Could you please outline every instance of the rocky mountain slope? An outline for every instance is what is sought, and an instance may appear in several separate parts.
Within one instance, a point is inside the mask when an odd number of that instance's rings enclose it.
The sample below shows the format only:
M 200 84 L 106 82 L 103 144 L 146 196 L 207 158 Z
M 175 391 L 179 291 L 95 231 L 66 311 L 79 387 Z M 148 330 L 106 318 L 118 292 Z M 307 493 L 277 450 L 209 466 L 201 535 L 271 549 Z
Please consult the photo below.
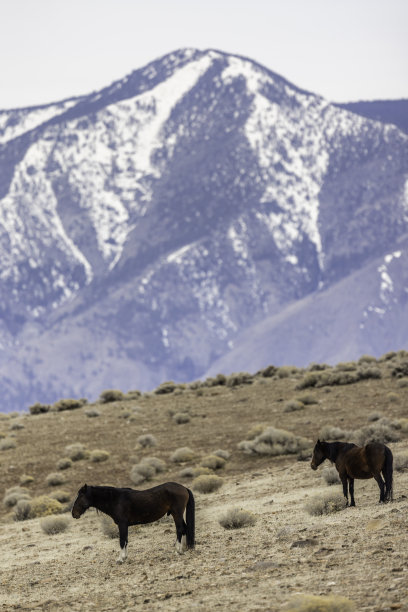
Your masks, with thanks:
M 343 339 L 376 309 L 388 304 L 379 324 L 388 330 L 372 345 L 374 354 L 405 345 L 400 323 L 406 308 L 407 285 L 405 271 L 408 195 L 407 136 L 394 126 L 367 119 L 337 107 L 318 96 L 298 89 L 281 77 L 247 59 L 214 51 L 181 50 L 161 58 L 101 91 L 44 107 L 0 112 L 0 381 L 5 408 L 21 408 L 36 400 L 52 401 L 62 395 L 91 397 L 106 387 L 150 389 L 166 378 L 185 380 L 200 377 L 231 350 L 239 351 L 242 337 L 253 335 L 252 325 L 263 334 L 273 328 L 280 339 L 261 354 L 267 363 L 283 363 L 288 355 L 281 347 L 296 338 L 296 364 L 306 364 L 317 351 L 316 359 L 356 358 L 367 346 L 358 336 L 346 346 Z M 316 334 L 303 335 L 304 316 L 291 316 L 297 304 L 302 314 L 312 300 L 315 319 L 321 320 L 333 298 L 339 311 L 352 304 L 349 318 L 327 320 Z M 349 285 L 339 285 L 359 271 L 358 291 L 350 295 Z M 245 369 L 254 370 L 256 362 L 249 358 L 239 361 Z M 291 322 L 283 334 L 279 322 L 281 317 Z

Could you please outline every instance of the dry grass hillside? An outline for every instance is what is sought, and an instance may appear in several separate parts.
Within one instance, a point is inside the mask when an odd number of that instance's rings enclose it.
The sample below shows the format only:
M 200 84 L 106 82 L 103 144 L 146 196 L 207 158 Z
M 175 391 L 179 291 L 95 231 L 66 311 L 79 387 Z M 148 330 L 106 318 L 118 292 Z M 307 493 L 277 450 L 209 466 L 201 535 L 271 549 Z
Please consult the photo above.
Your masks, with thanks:
M 34 414 L 0 416 L 0 610 L 99 610 L 304 610 L 408 610 L 408 353 L 401 351 L 376 360 L 364 356 L 358 363 L 340 364 L 334 368 L 313 365 L 307 370 L 270 367 L 254 376 L 242 374 L 185 385 L 163 384 L 153 393 L 104 393 L 102 401 L 92 404 L 69 401 L 32 409 Z M 68 511 L 81 484 L 127 486 L 142 489 L 171 479 L 192 488 L 196 501 L 196 548 L 180 556 L 174 551 L 175 531 L 171 518 L 130 530 L 127 562 L 117 566 L 119 540 L 108 536 L 112 526 L 102 522 L 103 516 L 91 509 L 77 522 Z M 310 469 L 310 450 L 318 436 L 325 439 L 345 439 L 362 443 L 370 439 L 385 440 L 395 454 L 394 502 L 380 506 L 378 486 L 373 479 L 355 482 L 356 509 L 342 507 L 340 484 L 328 484 L 334 478 L 327 465 L 314 472 Z M 210 492 L 203 492 L 215 474 L 219 487 Z M 224 529 L 233 515 L 237 529 Z

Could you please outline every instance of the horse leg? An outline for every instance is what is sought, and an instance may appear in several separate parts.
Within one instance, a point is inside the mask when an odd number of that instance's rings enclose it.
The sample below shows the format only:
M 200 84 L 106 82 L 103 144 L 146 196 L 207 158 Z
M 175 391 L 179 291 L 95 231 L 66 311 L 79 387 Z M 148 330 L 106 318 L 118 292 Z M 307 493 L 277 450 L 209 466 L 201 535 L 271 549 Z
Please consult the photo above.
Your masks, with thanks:
M 379 472 L 378 474 L 373 474 L 373 476 L 377 483 L 380 489 L 380 498 L 379 503 L 384 503 L 385 501 L 385 483 L 382 478 Z
M 183 554 L 186 549 L 186 524 L 183 518 L 183 514 L 179 512 L 173 514 L 173 518 L 175 523 L 177 536 L 176 543 L 176 550 L 178 554 Z
M 354 479 L 350 477 L 348 477 L 349 488 L 350 496 L 351 499 L 350 506 L 355 506 L 354 491 Z
M 342 483 L 343 489 L 343 494 L 346 499 L 347 503 L 347 507 L 349 505 L 348 502 L 347 477 L 348 476 L 344 473 L 340 474 L 339 475 Z
M 119 528 L 120 546 L 121 550 L 118 558 L 116 563 L 122 563 L 126 560 L 127 556 L 128 533 L 128 523 L 119 523 Z

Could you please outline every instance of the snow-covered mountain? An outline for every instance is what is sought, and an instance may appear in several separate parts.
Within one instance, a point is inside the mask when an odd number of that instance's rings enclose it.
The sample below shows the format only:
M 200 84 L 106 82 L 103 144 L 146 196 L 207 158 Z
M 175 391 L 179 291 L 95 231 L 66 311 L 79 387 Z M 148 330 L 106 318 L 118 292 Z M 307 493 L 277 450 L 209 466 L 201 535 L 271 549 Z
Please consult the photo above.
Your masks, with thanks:
M 408 332 L 402 330 L 396 308 L 407 314 L 406 241 L 408 221 L 408 137 L 394 126 L 365 118 L 300 89 L 251 60 L 219 52 L 186 49 L 165 56 L 99 92 L 42 107 L 0 111 L 0 382 L 5 409 L 22 408 L 37 400 L 50 402 L 62 396 L 94 396 L 107 387 L 148 389 L 165 379 L 190 380 L 225 362 L 227 369 L 256 369 L 260 364 L 253 358 L 259 331 L 263 342 L 270 333 L 270 347 L 261 353 L 265 364 L 286 362 L 289 354 L 283 346 L 296 344 L 296 363 L 306 365 L 310 360 L 355 358 L 362 352 L 379 353 L 408 344 Z M 374 312 L 388 329 L 382 340 L 367 334 L 354 335 L 357 323 L 365 326 Z M 315 334 L 304 335 L 304 317 L 292 315 L 311 309 L 321 324 Z M 281 320 L 290 321 L 284 336 L 279 332 Z M 333 318 L 324 317 L 336 300 Z

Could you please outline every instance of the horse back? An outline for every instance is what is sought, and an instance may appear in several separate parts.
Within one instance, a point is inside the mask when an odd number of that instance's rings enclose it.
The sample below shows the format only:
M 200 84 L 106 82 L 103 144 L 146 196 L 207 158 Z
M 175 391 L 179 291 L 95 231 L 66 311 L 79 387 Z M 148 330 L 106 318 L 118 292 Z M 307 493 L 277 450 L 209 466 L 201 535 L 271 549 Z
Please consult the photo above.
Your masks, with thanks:
M 370 443 L 365 446 L 351 448 L 344 454 L 343 458 L 344 466 L 348 475 L 353 478 L 362 479 L 371 478 L 375 474 L 379 473 L 384 466 L 385 458 L 385 447 L 383 444 L 375 443 Z

